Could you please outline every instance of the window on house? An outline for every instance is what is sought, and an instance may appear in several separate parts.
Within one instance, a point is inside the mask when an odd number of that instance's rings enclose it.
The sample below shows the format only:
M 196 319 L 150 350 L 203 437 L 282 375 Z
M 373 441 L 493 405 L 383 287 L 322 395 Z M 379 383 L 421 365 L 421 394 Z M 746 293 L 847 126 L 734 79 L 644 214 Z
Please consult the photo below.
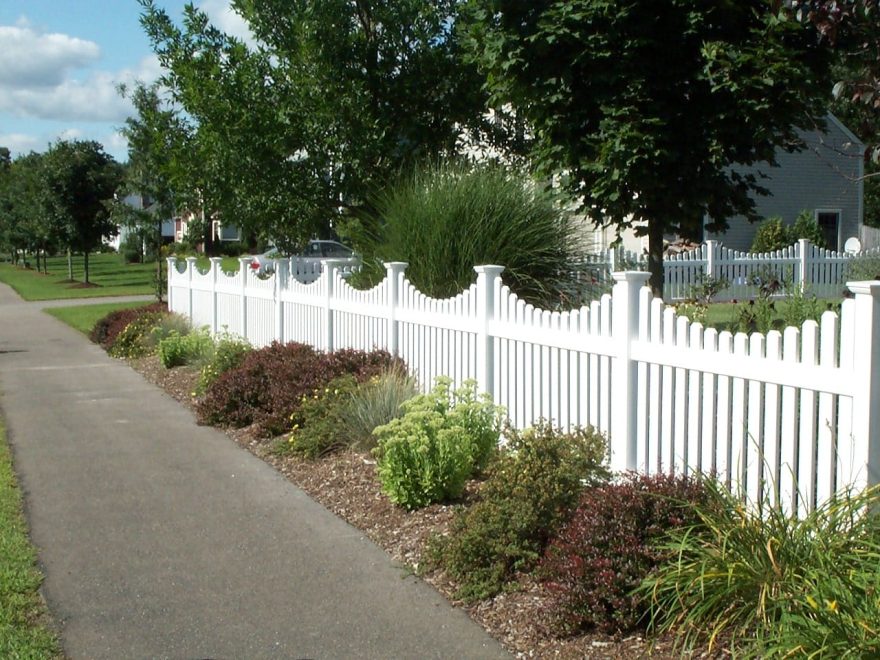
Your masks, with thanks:
M 817 223 L 824 236 L 827 246 L 833 250 L 839 250 L 839 237 L 840 217 L 841 215 L 839 211 L 816 211 L 816 217 Z

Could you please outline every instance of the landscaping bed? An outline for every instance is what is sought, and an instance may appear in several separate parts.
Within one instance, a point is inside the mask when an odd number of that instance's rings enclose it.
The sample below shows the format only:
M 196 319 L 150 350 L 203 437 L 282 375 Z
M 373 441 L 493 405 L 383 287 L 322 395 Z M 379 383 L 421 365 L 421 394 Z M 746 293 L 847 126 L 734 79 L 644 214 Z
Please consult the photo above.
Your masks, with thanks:
M 669 638 L 648 641 L 639 635 L 629 635 L 619 639 L 608 635 L 594 634 L 560 638 L 552 634 L 553 623 L 548 617 L 550 595 L 546 586 L 526 575 L 517 589 L 471 605 L 455 600 L 453 595 L 459 586 L 440 570 L 423 571 L 425 547 L 430 535 L 447 531 L 458 505 L 434 504 L 411 512 L 395 505 L 381 492 L 374 461 L 370 456 L 351 450 L 337 452 L 312 460 L 294 456 L 280 456 L 272 450 L 275 440 L 259 439 L 253 428 L 227 429 L 227 434 L 240 445 L 273 466 L 314 499 L 364 533 L 398 562 L 415 572 L 456 605 L 462 607 L 509 651 L 522 657 L 595 658 L 679 658 L 682 654 L 673 651 L 673 640 Z M 165 369 L 156 355 L 130 360 L 133 368 L 177 400 L 194 410 L 195 399 L 192 395 L 199 377 L 199 370 L 191 367 Z M 462 504 L 473 502 L 477 482 L 469 482 Z

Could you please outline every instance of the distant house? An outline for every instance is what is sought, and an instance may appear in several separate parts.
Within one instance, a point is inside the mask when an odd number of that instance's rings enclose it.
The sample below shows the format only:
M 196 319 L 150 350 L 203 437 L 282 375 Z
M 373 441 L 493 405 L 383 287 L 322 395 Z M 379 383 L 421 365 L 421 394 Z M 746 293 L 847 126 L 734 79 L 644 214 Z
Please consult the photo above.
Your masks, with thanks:
M 786 224 L 791 224 L 802 211 L 807 210 L 813 215 L 825 235 L 829 247 L 840 251 L 849 237 L 860 238 L 863 250 L 874 246 L 876 233 L 864 227 L 863 204 L 864 144 L 835 117 L 828 114 L 825 132 L 815 130 L 801 133 L 806 146 L 802 151 L 790 153 L 778 149 L 776 156 L 778 167 L 761 166 L 737 169 L 743 173 L 755 173 L 758 177 L 758 184 L 770 191 L 770 196 L 754 195 L 756 210 L 760 218 L 781 217 Z M 715 239 L 732 249 L 747 251 L 751 246 L 759 223 L 751 223 L 742 216 L 728 218 L 728 230 L 716 233 L 703 231 L 701 236 L 689 237 L 697 240 Z M 598 250 L 606 248 L 617 238 L 615 227 L 594 229 L 593 240 Z M 635 236 L 630 229 L 621 234 L 623 245 L 628 249 L 639 252 L 647 248 L 647 238 Z
M 155 206 L 152 200 L 147 196 L 136 193 L 132 193 L 123 198 L 122 202 L 132 208 L 139 211 L 146 211 L 150 212 Z M 133 230 L 125 225 L 118 226 L 118 234 L 114 237 L 106 239 L 105 243 L 115 249 L 118 250 L 127 237 Z M 172 242 L 174 239 L 174 233 L 175 227 L 173 218 L 162 221 L 162 234 L 163 242 Z

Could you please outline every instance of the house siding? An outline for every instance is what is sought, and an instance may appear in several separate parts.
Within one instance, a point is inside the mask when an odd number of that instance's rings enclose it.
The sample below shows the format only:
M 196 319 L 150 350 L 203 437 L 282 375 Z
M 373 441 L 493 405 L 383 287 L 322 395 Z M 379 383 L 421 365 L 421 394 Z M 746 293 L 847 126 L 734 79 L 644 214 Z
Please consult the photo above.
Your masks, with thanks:
M 816 211 L 836 211 L 840 213 L 839 242 L 830 248 L 841 249 L 847 238 L 860 235 L 863 211 L 862 204 L 863 144 L 833 117 L 829 116 L 825 134 L 815 131 L 801 133 L 807 147 L 802 151 L 793 153 L 777 152 L 778 167 L 758 167 L 739 170 L 743 172 L 761 173 L 768 178 L 759 178 L 759 184 L 771 191 L 770 196 L 755 196 L 756 210 L 761 218 L 780 216 L 786 224 L 792 224 L 802 210 L 809 210 L 815 215 Z M 739 250 L 748 250 L 752 243 L 759 223 L 749 223 L 742 215 L 730 218 L 728 230 L 722 233 L 705 232 L 705 238 L 718 240 L 726 247 Z

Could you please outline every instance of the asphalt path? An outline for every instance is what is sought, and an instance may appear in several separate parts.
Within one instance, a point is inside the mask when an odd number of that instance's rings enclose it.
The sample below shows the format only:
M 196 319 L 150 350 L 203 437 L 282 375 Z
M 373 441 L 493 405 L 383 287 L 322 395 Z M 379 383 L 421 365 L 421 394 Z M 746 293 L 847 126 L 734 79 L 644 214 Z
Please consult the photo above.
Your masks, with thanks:
M 198 426 L 190 412 L 120 361 L 112 359 L 82 335 L 42 311 L 43 307 L 109 301 L 113 299 L 26 303 L 0 283 L 0 411 L 4 416 L 34 542 L 46 577 L 42 590 L 60 630 L 64 651 L 70 658 L 506 658 L 504 651 L 461 611 L 451 607 L 439 594 L 397 565 L 379 548 L 216 429 Z

